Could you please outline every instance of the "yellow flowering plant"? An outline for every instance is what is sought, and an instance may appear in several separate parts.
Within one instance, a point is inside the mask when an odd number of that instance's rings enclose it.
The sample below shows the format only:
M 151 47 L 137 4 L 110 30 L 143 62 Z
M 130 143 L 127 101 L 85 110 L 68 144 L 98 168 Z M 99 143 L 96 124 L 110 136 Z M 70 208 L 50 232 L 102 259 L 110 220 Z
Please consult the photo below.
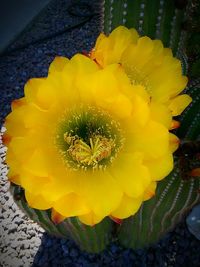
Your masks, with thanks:
M 169 131 L 179 127 L 179 122 L 172 118 L 181 114 L 191 101 L 191 97 L 187 94 L 181 94 L 187 83 L 187 77 L 182 75 L 181 63 L 178 59 L 174 58 L 170 49 L 164 48 L 161 41 L 139 36 L 136 30 L 120 26 L 108 36 L 100 34 L 94 47 L 88 56 L 78 54 L 69 59 L 62 57 L 56 57 L 50 66 L 47 78 L 31 78 L 25 85 L 23 98 L 12 101 L 12 112 L 6 117 L 5 126 L 7 130 L 2 139 L 8 148 L 6 159 L 9 169 L 8 177 L 11 182 L 23 188 L 27 204 L 30 208 L 38 210 L 51 210 L 51 221 L 58 224 L 71 217 L 77 217 L 80 222 L 86 225 L 93 226 L 100 223 L 107 216 L 116 221 L 127 218 L 135 214 L 143 203 L 155 195 L 157 182 L 165 178 L 173 170 L 173 152 L 178 148 L 179 138 Z

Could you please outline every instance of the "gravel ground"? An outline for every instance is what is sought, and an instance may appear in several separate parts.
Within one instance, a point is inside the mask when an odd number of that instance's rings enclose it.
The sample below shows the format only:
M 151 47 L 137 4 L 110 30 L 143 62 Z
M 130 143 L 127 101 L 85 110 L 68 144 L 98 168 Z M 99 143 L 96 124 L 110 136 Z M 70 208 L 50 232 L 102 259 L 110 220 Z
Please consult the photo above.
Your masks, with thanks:
M 24 214 L 17 206 L 14 202 L 12 197 L 9 191 L 9 183 L 7 179 L 7 167 L 3 162 L 5 158 L 6 148 L 0 142 L 0 165 L 1 169 L 0 182 L 0 207 L 1 205 L 0 214 L 0 266 L 4 267 L 21 267 L 29 267 L 33 263 L 33 259 L 41 243 L 41 238 L 44 232 L 45 231 L 35 223 L 26 217 Z M 1 133 L 5 130 L 3 127 Z
M 111 244 L 106 251 L 98 255 L 81 252 L 73 242 L 52 237 L 45 233 L 41 228 L 26 217 L 17 207 L 8 191 L 9 183 L 6 176 L 7 172 L 7 168 L 2 162 L 5 156 L 6 149 L 0 144 L 1 169 L 0 186 L 0 266 L 5 267 L 24 267 L 28 266 L 39 267 L 54 267 L 58 266 L 77 267 L 143 267 L 147 266 L 160 267 L 200 267 L 200 241 L 195 238 L 187 229 L 185 222 L 178 225 L 174 231 L 168 234 L 157 244 L 143 250 L 134 251 L 121 248 L 118 244 Z M 35 23 L 7 50 L 5 54 L 0 56 L 0 104 L 1 108 L 0 115 L 1 126 L 5 117 L 10 111 L 10 105 L 12 100 L 23 96 L 23 87 L 28 78 L 45 76 L 47 74 L 48 66 L 56 55 L 61 55 L 69 57 L 78 52 L 89 51 L 93 45 L 99 32 L 100 19 L 99 16 L 99 8 L 95 1 L 81 1 L 82 5 L 76 6 L 77 1 L 61 0 L 57 1 L 53 0 L 47 8 L 40 15 Z

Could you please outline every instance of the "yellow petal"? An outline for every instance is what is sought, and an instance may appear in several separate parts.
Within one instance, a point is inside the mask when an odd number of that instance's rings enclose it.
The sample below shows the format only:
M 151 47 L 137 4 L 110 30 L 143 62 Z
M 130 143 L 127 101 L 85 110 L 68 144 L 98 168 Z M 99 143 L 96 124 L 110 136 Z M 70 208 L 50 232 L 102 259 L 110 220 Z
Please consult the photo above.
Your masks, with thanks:
M 109 66 L 102 70 L 100 70 L 93 75 L 88 76 L 88 75 L 83 78 L 79 79 L 79 89 L 81 100 L 89 104 L 96 105 L 102 108 L 112 114 L 120 118 L 126 117 L 130 115 L 132 111 L 132 104 L 129 96 L 133 95 L 131 86 L 127 77 L 119 65 L 115 64 Z M 120 94 L 120 90 L 124 92 Z M 87 81 L 90 80 L 90 83 Z
M 26 107 L 22 106 L 14 110 L 6 117 L 5 122 L 5 126 L 7 130 L 7 134 L 8 132 L 12 137 L 13 133 L 15 136 L 23 136 L 28 131 L 25 129 L 25 125 L 23 119 L 22 119 L 24 114 L 25 114 Z
M 130 142 L 132 142 L 132 138 L 131 134 L 132 130 L 135 131 L 135 129 L 139 128 L 140 129 L 145 126 L 149 119 L 150 115 L 150 111 L 148 102 L 138 95 L 137 94 L 133 93 L 130 99 L 131 99 L 132 108 L 131 110 L 131 114 L 128 114 L 127 112 L 126 116 L 122 117 L 122 120 L 120 120 L 122 127 L 126 129 L 127 138 L 129 139 L 130 138 Z M 137 88 L 140 86 L 131 86 L 134 92 L 135 88 Z M 115 105 L 113 105 L 113 109 L 115 109 Z M 130 132 L 130 136 L 129 138 L 128 136 Z M 117 116 L 120 118 L 120 115 Z
M 45 83 L 46 79 L 47 78 L 33 78 L 29 80 L 28 81 L 25 85 L 24 89 L 25 97 L 28 102 L 32 102 L 36 103 L 38 102 L 37 99 L 37 93 L 40 87 Z
M 126 27 L 122 26 L 120 26 L 115 29 L 112 32 L 108 38 L 104 34 L 100 34 L 100 35 L 97 40 L 95 47 L 91 53 L 91 58 L 96 60 L 100 65 L 105 66 L 109 64 L 115 63 L 119 63 L 122 54 L 128 45 L 136 42 L 139 36 L 135 29 L 130 29 L 129 31 Z
M 108 102 L 106 104 L 106 101 L 104 103 L 106 108 L 110 110 L 112 113 L 113 114 L 117 116 L 118 118 L 122 119 L 131 115 L 132 111 L 132 104 L 130 100 L 126 96 L 122 94 L 118 94 L 118 95 L 111 97 L 113 98 L 107 99 Z M 116 108 L 117 107 L 119 108 Z
M 174 71 L 169 68 L 170 69 L 165 69 L 164 67 L 160 67 L 159 70 L 157 70 L 153 72 L 148 76 L 149 80 L 150 93 L 152 97 L 153 100 L 162 103 L 166 103 L 170 98 L 175 96 L 182 91 L 186 86 L 188 81 L 187 77 L 183 76 L 181 76 L 181 72 L 177 74 L 172 72 Z
M 151 118 L 157 122 L 161 123 L 162 124 L 168 129 L 169 129 L 171 125 L 172 117 L 170 110 L 163 104 L 154 102 L 151 102 L 150 106 L 150 110 Z
M 79 220 L 83 223 L 90 226 L 95 226 L 93 225 L 97 224 L 102 220 L 103 220 L 104 217 L 101 217 L 96 215 L 92 212 L 90 212 L 90 213 L 78 216 Z
M 145 166 L 147 166 L 151 176 L 151 179 L 154 181 L 158 181 L 163 179 L 164 178 L 172 171 L 173 167 L 173 157 L 171 152 L 167 152 L 167 153 L 160 157 L 152 159 L 147 160 L 144 162 Z
M 25 86 L 25 95 L 28 102 L 33 103 L 39 107 L 40 109 L 45 110 L 49 109 L 51 106 L 55 105 L 56 102 L 63 99 L 64 102 L 66 99 L 65 93 L 68 88 L 68 83 L 64 83 L 63 75 L 63 71 L 59 70 L 60 71 L 54 71 L 49 73 L 48 77 L 46 78 L 33 79 L 29 80 Z M 69 75 L 67 79 L 72 79 Z
M 99 68 L 99 67 L 96 63 L 86 56 L 85 56 L 81 54 L 75 54 L 71 59 L 69 64 L 66 64 L 63 70 L 63 71 L 67 76 L 68 70 L 70 73 L 70 75 L 73 75 L 77 77 L 87 74 L 93 73 L 96 72 Z
M 90 54 L 91 59 L 92 59 L 96 62 L 101 66 L 105 66 L 108 57 L 109 47 L 109 43 L 108 38 L 104 33 L 100 33 L 99 37 L 97 39 L 95 46 L 92 50 Z
M 164 50 L 162 42 L 159 40 L 154 40 L 152 41 L 153 49 L 152 48 L 151 53 L 148 58 L 148 61 L 143 65 L 141 70 L 145 73 L 145 77 L 147 77 L 151 74 L 154 69 L 159 68 L 162 63 L 163 59 L 163 54 Z
M 102 70 L 97 71 L 91 75 L 91 73 L 88 74 L 83 76 L 79 76 L 78 81 L 77 79 L 76 84 L 78 88 L 78 93 L 80 94 L 81 100 L 85 102 L 89 105 L 92 100 L 94 106 L 95 105 L 99 105 L 100 104 L 105 106 L 106 105 L 104 102 L 116 95 L 119 93 L 117 80 L 114 74 L 116 70 L 120 66 L 116 65 L 112 65 Z
M 54 210 L 61 214 L 62 216 L 67 217 L 78 216 L 83 214 L 87 214 L 90 211 L 85 202 L 83 198 L 74 193 L 69 193 L 56 201 L 53 205 Z
M 93 93 L 99 100 L 103 100 L 103 98 L 109 99 L 111 97 L 115 94 L 119 92 L 119 86 L 118 81 L 115 75 L 116 68 L 117 69 L 119 69 L 119 65 L 115 64 L 113 65 L 111 65 L 95 73 L 96 74 L 91 77 L 92 80 L 91 81 L 90 89 Z
M 151 181 L 149 173 L 147 167 L 142 164 L 142 157 L 140 153 L 134 153 L 132 154 L 128 153 L 121 153 L 115 161 L 110 171 L 125 193 L 130 197 L 138 198 L 142 195 L 150 183 Z
M 153 50 L 154 47 L 153 42 L 149 37 L 146 36 L 138 38 L 137 46 L 136 46 L 132 49 L 130 49 L 130 52 L 128 56 L 130 61 L 132 58 L 133 60 L 133 66 L 137 66 L 136 67 L 138 70 L 143 68 L 143 66 L 150 60 Z
M 110 52 L 106 63 L 108 64 L 115 63 L 115 62 L 118 63 L 122 54 L 127 46 L 132 43 L 135 43 L 139 37 L 137 31 L 134 29 L 129 30 L 125 27 L 124 26 L 120 26 L 118 27 L 112 31 L 109 37 L 110 44 L 109 49 L 110 47 Z
M 71 171 L 63 164 L 63 160 L 58 153 L 58 151 L 56 154 L 56 149 L 52 150 L 47 148 L 45 149 L 43 144 L 43 151 L 45 155 L 49 155 L 44 158 L 45 164 L 48 171 L 49 182 L 47 183 L 42 191 L 42 194 L 45 199 L 54 202 L 73 191 L 73 182 L 75 178 L 72 171 Z
M 130 150 L 135 151 L 139 151 L 144 153 L 146 158 L 150 157 L 155 158 L 156 158 L 163 155 L 168 151 L 169 143 L 169 135 L 168 131 L 163 125 L 158 123 L 154 121 L 150 121 L 142 128 L 136 128 L 132 133 L 132 139 L 129 140 L 128 143 Z
M 49 69 L 49 73 L 58 72 L 62 71 L 64 69 L 65 65 L 69 63 L 69 59 L 65 57 L 58 56 L 56 57 L 55 58 L 50 65 Z
M 52 84 L 52 80 L 49 79 L 49 77 L 46 81 L 46 83 L 41 86 L 38 90 L 37 95 L 37 103 L 41 108 L 46 110 L 48 109 L 58 101 L 59 101 L 60 95 L 57 91 L 58 90 L 55 89 L 59 87 L 55 85 L 57 84 Z
M 192 99 L 189 95 L 183 94 L 184 95 L 180 95 L 176 97 L 171 100 L 170 100 L 169 104 L 169 108 L 171 111 L 173 116 L 176 116 L 181 114 L 184 110 L 192 101 Z
M 132 110 L 132 114 L 131 116 L 133 120 L 132 122 L 134 125 L 134 123 L 140 126 L 144 126 L 147 122 L 149 118 L 150 112 L 149 106 L 148 106 L 147 102 L 146 102 L 140 97 L 136 95 L 135 95 L 133 99 L 132 100 L 132 106 L 133 106 Z M 133 86 L 133 90 L 135 87 L 136 86 Z M 135 124 L 134 128 L 136 126 Z
M 25 191 L 25 197 L 27 201 L 29 206 L 32 208 L 43 210 L 44 210 L 48 209 L 52 207 L 52 203 L 47 201 L 45 201 L 45 199 L 40 195 L 36 195 L 31 193 L 26 190 Z
M 140 85 L 135 85 L 133 89 L 135 93 L 139 96 L 147 103 L 151 102 L 150 101 L 150 96 L 147 92 L 146 88 L 144 86 Z
M 146 37 L 143 37 L 139 38 L 137 44 L 132 44 L 127 47 L 122 56 L 122 60 L 121 61 L 123 66 L 129 77 L 134 84 L 140 84 L 144 85 L 145 81 L 145 78 L 146 74 L 142 72 L 142 67 L 150 60 L 152 51 L 153 51 L 153 43 L 151 39 L 145 36 Z
M 9 166 L 8 173 L 8 177 L 11 182 L 15 183 L 16 180 L 16 184 L 20 184 L 20 177 L 21 165 L 19 161 L 14 157 L 13 152 L 11 149 L 8 149 L 6 156 L 6 158 L 5 163 Z
M 124 194 L 119 206 L 118 207 L 116 210 L 111 213 L 111 215 L 120 219 L 123 219 L 133 215 L 138 211 L 142 203 L 142 197 L 138 198 L 133 198 L 129 197 L 125 194 Z
M 10 143 L 9 144 L 9 149 L 7 153 L 7 157 L 11 158 L 11 154 L 13 155 L 12 157 L 14 160 L 14 158 L 18 160 L 21 164 L 25 163 L 31 156 L 33 152 L 36 145 L 34 142 L 32 142 L 31 138 L 26 137 L 14 137 L 16 138 L 12 138 Z M 10 153 L 10 157 L 9 155 Z
M 77 173 L 77 176 L 74 181 L 75 191 L 84 198 L 87 204 L 95 214 L 95 215 L 100 217 L 104 217 L 110 214 L 110 212 L 114 210 L 118 205 L 121 199 L 122 195 L 122 191 L 117 183 L 113 177 L 106 171 L 101 170 L 97 172 L 83 172 Z
M 21 170 L 20 171 L 20 176 L 21 186 L 27 190 L 29 192 L 35 195 L 36 194 L 41 194 L 45 187 L 51 180 L 49 177 L 43 177 L 35 176 L 28 172 L 23 169 Z
M 7 129 L 7 131 L 11 133 L 15 136 L 23 136 L 29 134 L 32 130 L 36 131 L 37 127 L 39 126 L 43 128 L 44 128 L 44 125 L 49 125 L 49 122 L 47 122 L 46 113 L 34 104 L 30 103 L 27 103 L 27 104 L 16 109 L 11 113 L 7 116 L 5 125 Z M 31 129 L 33 126 L 33 130 Z
M 71 192 L 71 189 L 70 184 L 68 184 L 65 180 L 65 183 L 63 183 L 63 182 L 59 176 L 57 176 L 57 183 L 56 183 L 53 181 L 49 182 L 51 183 L 46 184 L 42 191 L 42 196 L 43 194 L 44 199 L 54 202 L 61 198 L 65 195 Z
M 169 138 L 170 136 L 169 142 L 169 146 L 170 150 L 172 153 L 176 151 L 178 149 L 180 142 L 179 138 L 175 135 L 171 133 L 170 132 Z
M 47 166 L 45 158 L 41 149 L 36 149 L 30 157 L 26 162 L 25 166 L 24 167 L 25 169 L 35 175 L 42 177 L 48 177 L 48 173 Z
M 143 201 L 144 200 L 145 201 L 151 199 L 155 194 L 157 183 L 156 182 L 152 182 L 144 193 Z

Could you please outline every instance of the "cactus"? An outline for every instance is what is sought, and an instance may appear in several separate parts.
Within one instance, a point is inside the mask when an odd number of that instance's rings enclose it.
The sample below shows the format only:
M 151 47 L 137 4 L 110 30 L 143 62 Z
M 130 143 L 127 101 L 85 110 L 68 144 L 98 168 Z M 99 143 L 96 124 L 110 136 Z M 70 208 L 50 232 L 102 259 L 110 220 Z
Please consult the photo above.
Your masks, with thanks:
M 123 246 L 131 248 L 141 248 L 155 242 L 181 220 L 194 205 L 200 201 L 200 196 L 197 192 L 200 186 L 200 180 L 196 178 L 188 177 L 188 180 L 184 180 L 184 172 L 188 172 L 182 164 L 181 157 L 178 153 L 175 157 L 175 167 L 172 173 L 163 180 L 158 183 L 156 194 L 151 200 L 144 202 L 137 214 L 129 218 L 124 220 L 120 226 L 116 226 L 109 218 L 105 218 L 102 222 L 92 227 L 84 225 L 75 217 L 69 218 L 58 224 L 52 223 L 50 210 L 38 210 L 30 208 L 27 204 L 24 195 L 23 189 L 19 186 L 11 184 L 11 191 L 19 207 L 32 219 L 37 222 L 48 232 L 59 237 L 73 239 L 84 251 L 96 253 L 102 251 L 114 239 L 118 239 Z M 147 35 L 153 39 L 161 39 L 166 47 L 171 47 L 174 54 L 181 59 L 184 74 L 188 73 L 188 68 L 187 57 L 185 53 L 186 32 L 181 28 L 185 19 L 188 7 L 185 6 L 185 1 L 161 0 L 154 0 L 150 1 L 144 0 L 104 0 L 102 4 L 102 25 L 103 29 L 106 34 L 110 33 L 113 29 L 119 25 L 124 25 L 130 28 L 133 27 L 137 29 L 141 35 Z M 199 112 L 200 98 L 200 81 L 195 81 L 185 90 L 193 97 L 193 104 L 186 111 L 180 119 L 181 123 L 181 127 L 176 131 L 176 135 L 183 140 L 195 141 L 199 138 L 200 128 Z M 190 168 L 197 163 L 194 158 L 190 159 L 186 158 Z

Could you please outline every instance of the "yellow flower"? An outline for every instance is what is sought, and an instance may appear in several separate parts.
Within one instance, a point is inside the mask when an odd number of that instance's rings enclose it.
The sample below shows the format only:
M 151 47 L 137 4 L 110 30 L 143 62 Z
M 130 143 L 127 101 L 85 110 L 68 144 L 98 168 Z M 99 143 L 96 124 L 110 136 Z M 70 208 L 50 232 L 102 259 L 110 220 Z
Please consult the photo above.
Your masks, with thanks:
M 173 169 L 173 159 L 172 154 L 178 144 L 178 138 L 171 134 L 163 122 L 161 116 L 157 119 L 157 113 L 162 114 L 164 106 L 153 103 L 143 85 L 132 83 L 126 74 L 121 64 L 109 64 L 103 68 L 93 60 L 85 56 L 78 54 L 70 60 L 63 57 L 57 57 L 50 66 L 48 76 L 49 77 L 29 80 L 25 86 L 25 97 L 12 102 L 12 112 L 7 116 L 5 125 L 7 129 L 4 140 L 8 147 L 6 159 L 9 166 L 9 177 L 10 181 L 23 187 L 25 191 L 25 196 L 30 207 L 43 210 L 52 208 L 52 218 L 56 223 L 68 217 L 77 216 L 84 224 L 93 225 L 99 222 L 106 216 L 115 217 L 121 219 L 126 218 L 136 213 L 143 201 L 153 197 L 156 187 L 156 181 L 163 179 Z M 170 104 L 176 106 L 176 102 Z
M 104 67 L 110 64 L 117 63 L 121 64 L 133 85 L 143 85 L 148 93 L 148 97 L 144 92 L 137 92 L 144 98 L 151 97 L 151 105 L 150 109 L 154 120 L 155 120 L 163 124 L 169 129 L 176 127 L 176 122 L 171 121 L 172 116 L 180 115 L 185 108 L 190 104 L 191 99 L 187 94 L 177 95 L 186 87 L 187 81 L 187 77 L 182 75 L 181 62 L 172 55 L 171 49 L 165 48 L 160 40 L 151 40 L 148 36 L 140 37 L 135 29 L 128 29 L 123 26 L 119 26 L 107 37 L 102 33 L 98 38 L 95 47 L 91 53 L 91 58 L 95 60 L 100 65 Z

